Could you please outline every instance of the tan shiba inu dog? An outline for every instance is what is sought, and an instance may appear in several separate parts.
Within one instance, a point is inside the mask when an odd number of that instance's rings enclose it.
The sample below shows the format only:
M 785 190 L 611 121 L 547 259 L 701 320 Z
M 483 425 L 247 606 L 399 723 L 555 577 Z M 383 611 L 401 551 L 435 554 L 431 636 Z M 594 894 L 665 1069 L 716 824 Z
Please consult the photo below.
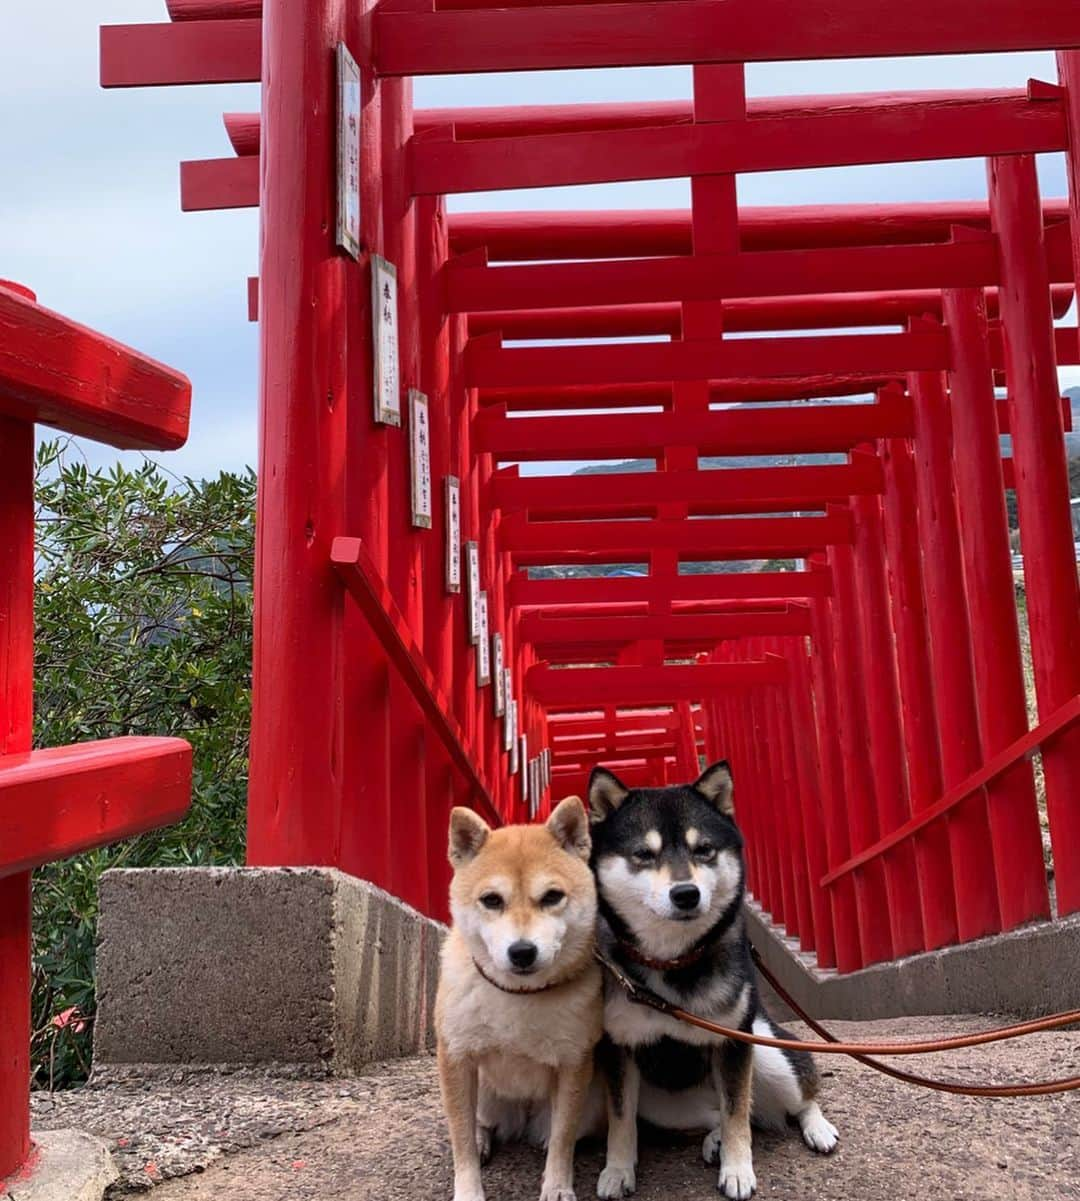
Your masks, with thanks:
M 545 825 L 514 826 L 493 830 L 473 811 L 456 807 L 451 814 L 449 857 L 455 871 L 450 893 L 453 927 L 443 950 L 435 1015 L 440 1083 L 450 1134 L 454 1165 L 454 1201 L 484 1201 L 480 1170 L 496 1141 L 523 1137 L 548 1147 L 540 1201 L 573 1201 L 573 1155 L 602 1024 L 602 980 L 594 955 L 597 898 L 591 869 L 589 821 L 580 798 L 562 800 Z

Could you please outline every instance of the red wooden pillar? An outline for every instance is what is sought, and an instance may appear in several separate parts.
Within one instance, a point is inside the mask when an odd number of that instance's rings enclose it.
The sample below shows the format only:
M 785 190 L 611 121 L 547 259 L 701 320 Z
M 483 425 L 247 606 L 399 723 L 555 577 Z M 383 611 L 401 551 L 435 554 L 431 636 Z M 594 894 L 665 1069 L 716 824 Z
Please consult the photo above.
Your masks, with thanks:
M 847 796 L 839 731 L 840 727 L 837 672 L 830 597 L 814 598 L 811 608 L 814 653 L 811 663 L 813 680 L 814 710 L 819 759 L 822 767 L 822 791 L 825 840 L 829 869 L 835 868 L 850 857 L 851 845 L 846 816 Z M 854 873 L 847 873 L 828 890 L 836 948 L 836 966 L 840 972 L 851 971 L 865 965 L 860 936 Z M 810 560 L 810 568 L 817 574 L 828 573 L 828 568 L 820 558 Z
M 961 568 L 962 558 L 951 462 L 951 427 L 943 374 L 922 373 L 910 379 L 916 430 L 914 445 L 917 497 L 917 525 L 924 558 L 924 574 L 935 698 L 946 790 L 957 785 L 981 766 L 982 758 L 978 727 L 969 620 Z M 953 810 L 948 823 L 960 940 L 966 941 L 1001 929 L 985 793 L 981 790 Z
M 910 797 L 913 811 L 917 813 L 939 800 L 944 790 L 939 737 L 929 651 L 929 636 L 923 586 L 921 550 L 915 521 L 917 499 L 914 460 L 908 440 L 896 438 L 881 442 L 885 487 L 883 497 L 884 531 L 890 578 L 891 611 L 903 708 L 902 713 Z M 924 930 L 928 950 L 956 942 L 958 931 L 947 821 L 943 818 L 927 827 L 914 841 Z
M 981 289 L 944 291 L 944 315 L 949 335 L 953 368 L 950 375 L 954 475 L 956 479 L 965 582 L 971 622 L 979 724 L 984 754 L 990 758 L 1027 732 L 1028 726 L 992 371 L 987 335 L 985 299 Z M 1032 766 L 1024 758 L 990 788 L 990 821 L 1003 926 L 1008 929 L 1050 913 Z
M 782 764 L 784 788 L 778 800 L 785 813 L 788 844 L 788 856 L 791 864 L 795 910 L 797 916 L 800 944 L 803 950 L 813 950 L 815 943 L 815 924 L 812 910 L 806 835 L 803 823 L 803 803 L 806 784 L 799 770 L 796 758 L 794 733 L 792 728 L 791 695 L 793 684 L 789 659 L 779 639 L 771 639 L 771 652 L 788 667 L 786 684 L 768 689 L 772 693 L 778 739 L 776 748 Z
M 267 7 L 264 20 L 260 290 L 260 454 L 256 560 L 252 738 L 248 817 L 248 862 L 255 864 L 336 864 L 345 789 L 344 760 L 347 742 L 372 736 L 362 711 L 351 714 L 347 741 L 341 644 L 346 596 L 328 561 L 331 539 L 342 532 L 348 398 L 343 359 L 350 332 L 346 314 L 345 259 L 334 249 L 335 47 L 346 31 L 344 0 L 283 0 Z M 375 880 L 387 881 L 377 852 L 363 865 Z M 382 843 L 379 817 L 371 813 L 373 850 Z
M 4 548 L 0 579 L 0 756 L 26 751 L 31 747 L 33 700 L 34 435 L 32 423 L 0 418 L 0 543 Z M 0 1098 L 17 1098 L 15 1105 L 0 1105 L 0 1182 L 18 1168 L 29 1152 L 29 1137 L 31 912 L 30 873 L 19 872 L 0 879 Z
M 792 781 L 788 777 L 782 747 L 782 738 L 777 710 L 776 688 L 770 686 L 755 689 L 760 707 L 764 732 L 763 750 L 768 760 L 769 805 L 770 823 L 775 844 L 779 872 L 782 918 L 787 934 L 798 937 L 800 927 L 796 888 L 792 833 L 789 820 L 789 800 Z M 750 642 L 750 656 L 758 659 L 766 652 L 762 640 L 753 638 Z
M 1038 183 L 1033 156 L 991 159 L 989 171 L 992 224 L 1000 245 L 1002 278 L 1000 296 L 1016 491 L 1019 515 L 1032 655 L 1040 717 L 1044 720 L 1080 692 L 1080 603 L 1072 528 Z M 1080 807 L 1076 802 L 1080 763 L 1080 728 L 1075 725 L 1042 748 L 1059 913 L 1080 910 Z
M 884 554 L 884 536 L 880 498 L 876 495 L 861 495 L 851 499 L 855 525 L 854 552 L 859 609 L 859 631 L 868 713 L 874 789 L 879 835 L 887 835 L 908 821 L 911 813 L 900 721 L 900 704 Z M 904 842 L 884 858 L 894 955 L 906 955 L 925 949 L 914 850 L 910 842 Z
M 815 950 L 820 968 L 836 966 L 836 952 L 832 910 L 829 897 L 821 882 L 828 869 L 824 811 L 821 794 L 824 783 L 818 752 L 813 712 L 814 701 L 805 639 L 792 639 L 788 658 L 791 677 L 791 712 L 792 734 L 798 772 L 801 778 L 802 818 L 813 920 Z
M 866 691 L 861 658 L 855 639 L 859 626 L 859 618 L 852 547 L 838 543 L 829 548 L 828 557 L 834 584 L 833 614 L 838 693 L 839 738 L 843 762 L 851 852 L 857 853 L 873 844 L 880 835 L 874 801 L 873 780 L 870 762 L 871 750 L 867 729 Z M 892 958 L 893 947 L 888 898 L 883 864 L 878 858 L 857 872 L 855 882 L 861 946 L 866 963 Z

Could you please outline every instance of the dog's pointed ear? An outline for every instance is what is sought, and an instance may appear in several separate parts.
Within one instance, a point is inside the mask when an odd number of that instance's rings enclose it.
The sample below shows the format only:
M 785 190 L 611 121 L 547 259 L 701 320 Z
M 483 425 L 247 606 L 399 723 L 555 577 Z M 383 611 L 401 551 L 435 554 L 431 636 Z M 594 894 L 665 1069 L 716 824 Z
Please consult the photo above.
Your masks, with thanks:
M 627 796 L 629 791 L 616 776 L 605 768 L 597 766 L 593 768 L 589 781 L 588 797 L 591 820 L 595 823 L 603 821 L 619 808 Z
M 725 759 L 708 767 L 694 783 L 692 787 L 701 794 L 723 814 L 729 817 L 734 817 L 733 792 L 733 779 L 729 764 Z
M 588 861 L 591 849 L 591 840 L 588 817 L 582 800 L 575 795 L 562 800 L 552 812 L 546 823 L 546 827 L 563 849 Z
M 455 807 L 451 812 L 449 832 L 449 860 L 455 869 L 462 867 L 476 856 L 484 845 L 491 832 L 490 828 L 478 814 L 466 807 Z

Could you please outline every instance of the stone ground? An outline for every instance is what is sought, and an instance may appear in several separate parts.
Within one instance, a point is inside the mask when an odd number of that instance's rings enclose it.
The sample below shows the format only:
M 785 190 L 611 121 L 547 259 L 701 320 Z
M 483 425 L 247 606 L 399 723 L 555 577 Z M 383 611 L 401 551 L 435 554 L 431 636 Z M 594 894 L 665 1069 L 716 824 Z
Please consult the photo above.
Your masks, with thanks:
M 379 1065 L 355 1079 L 327 1079 L 291 1069 L 112 1069 L 78 1091 L 34 1098 L 35 1128 L 78 1127 L 110 1140 L 120 1175 L 108 1198 L 153 1190 L 154 1201 L 450 1201 L 450 1155 L 439 1106 L 432 1056 Z M 890 1201 L 905 1195 L 961 1201 L 1006 1197 L 1011 1201 L 1080 1201 L 1080 1094 L 1007 1101 L 961 1098 L 911 1089 L 838 1056 L 824 1060 L 823 1108 L 842 1133 L 837 1153 L 825 1159 L 806 1151 L 796 1134 L 754 1136 L 759 1197 L 789 1201 Z M 1080 1031 L 1039 1035 L 1015 1044 L 922 1057 L 916 1070 L 947 1078 L 1003 1080 L 1080 1074 Z M 714 1201 L 716 1172 L 701 1163 L 698 1140 L 677 1145 L 644 1144 L 639 1172 L 638 1201 Z M 501 1149 L 485 1173 L 487 1201 L 536 1201 L 542 1158 L 534 1149 Z M 835 1024 L 838 1034 L 855 1039 L 909 1039 L 984 1027 L 991 1020 L 950 1017 Z M 579 1157 L 578 1196 L 592 1198 L 601 1161 L 599 1148 L 583 1147 Z

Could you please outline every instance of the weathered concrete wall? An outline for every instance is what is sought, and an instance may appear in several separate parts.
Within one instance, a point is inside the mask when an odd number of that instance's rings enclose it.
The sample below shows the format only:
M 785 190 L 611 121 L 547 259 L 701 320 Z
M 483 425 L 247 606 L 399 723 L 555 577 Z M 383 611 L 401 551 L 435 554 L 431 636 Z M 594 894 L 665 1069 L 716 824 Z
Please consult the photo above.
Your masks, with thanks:
M 377 888 L 331 869 L 194 868 L 110 871 L 102 877 L 97 968 L 98 1007 L 94 1059 L 101 1063 L 227 1063 L 278 1062 L 320 1064 L 345 1073 L 371 1061 L 409 1054 L 431 1045 L 431 1027 L 442 927 Z
M 755 903 L 748 904 L 748 931 L 764 961 L 795 999 L 814 1017 L 856 1020 L 935 1014 L 1000 1013 L 1032 1017 L 1080 1007 L 1080 914 L 1050 923 L 1039 923 L 1003 934 L 918 955 L 843 975 L 815 968 L 812 957 L 800 954 L 794 941 L 785 937 Z

